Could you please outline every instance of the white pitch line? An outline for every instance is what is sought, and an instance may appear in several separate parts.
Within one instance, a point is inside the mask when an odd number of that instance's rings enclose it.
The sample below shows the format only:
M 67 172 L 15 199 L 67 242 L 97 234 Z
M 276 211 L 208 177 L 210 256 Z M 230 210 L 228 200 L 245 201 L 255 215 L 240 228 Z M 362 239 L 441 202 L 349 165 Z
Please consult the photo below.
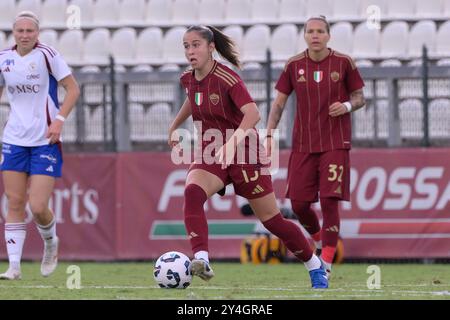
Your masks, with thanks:
M 413 296 L 420 295 L 425 296 L 429 295 L 438 296 L 450 296 L 450 291 L 413 291 L 409 290 L 401 291 L 397 290 L 393 291 L 385 290 L 352 289 L 336 288 L 337 289 L 330 288 L 331 289 L 324 290 L 323 293 L 335 293 L 339 297 L 376 297 L 382 294 L 389 294 L 406 296 L 410 295 Z M 253 287 L 249 288 L 223 287 L 191 287 L 188 289 L 213 291 L 214 290 L 223 291 L 237 290 L 242 291 L 247 291 L 251 290 L 256 291 L 295 292 L 300 293 L 313 293 L 312 289 L 309 288 L 305 290 L 305 287 L 277 288 Z M 160 289 L 156 286 L 82 286 L 81 289 L 112 290 L 121 290 L 125 289 L 134 290 L 143 290 Z M 56 286 L 32 285 L 14 286 L 0 285 L 0 288 L 5 289 L 67 289 L 66 287 Z M 291 297 L 315 297 L 315 294 L 309 295 L 285 296 L 269 296 L 273 298 Z M 361 295 L 351 294 L 356 292 L 367 293 L 371 292 L 372 294 Z M 317 297 L 322 297 L 322 295 L 318 295 Z

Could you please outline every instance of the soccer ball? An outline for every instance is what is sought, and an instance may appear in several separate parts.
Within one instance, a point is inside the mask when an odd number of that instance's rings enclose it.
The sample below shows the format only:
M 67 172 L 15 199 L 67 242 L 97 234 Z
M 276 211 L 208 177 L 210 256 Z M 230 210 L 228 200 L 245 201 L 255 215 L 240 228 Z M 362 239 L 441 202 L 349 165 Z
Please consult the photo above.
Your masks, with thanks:
M 156 282 L 161 288 L 172 288 L 183 289 L 187 288 L 190 284 L 192 280 L 191 267 L 191 262 L 189 258 L 182 253 L 173 251 L 162 254 L 157 260 L 155 264 L 154 269 L 153 275 Z

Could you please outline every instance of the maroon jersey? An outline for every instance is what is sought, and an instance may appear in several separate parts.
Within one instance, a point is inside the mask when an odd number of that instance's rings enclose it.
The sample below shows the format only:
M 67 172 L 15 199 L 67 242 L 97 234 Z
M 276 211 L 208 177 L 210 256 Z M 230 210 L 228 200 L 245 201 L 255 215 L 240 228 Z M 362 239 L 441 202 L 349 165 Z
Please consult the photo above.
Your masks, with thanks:
M 321 61 L 315 62 L 308 55 L 307 50 L 289 60 L 276 85 L 276 89 L 282 93 L 288 95 L 295 91 L 297 99 L 297 109 L 292 140 L 292 151 L 315 153 L 338 149 L 351 149 L 351 118 L 350 113 L 336 117 L 329 116 L 329 106 L 336 102 L 348 102 L 351 93 L 363 87 L 364 83 L 352 59 L 348 56 L 330 49 L 329 55 Z
M 182 85 L 185 89 L 191 106 L 193 120 L 201 122 L 201 131 L 202 137 L 208 129 L 219 129 L 223 137 L 220 146 L 226 142 L 227 133 L 227 129 L 236 130 L 240 125 L 244 115 L 241 111 L 240 108 L 249 103 L 254 102 L 243 82 L 237 73 L 215 60 L 214 65 L 209 74 L 200 81 L 196 80 L 194 74 L 194 70 L 188 70 L 182 74 L 180 80 Z M 255 128 L 252 132 L 253 138 L 259 139 Z M 202 142 L 203 148 L 207 145 L 211 143 L 210 141 Z M 246 139 L 246 148 L 250 142 Z M 228 138 L 231 135 L 229 131 Z

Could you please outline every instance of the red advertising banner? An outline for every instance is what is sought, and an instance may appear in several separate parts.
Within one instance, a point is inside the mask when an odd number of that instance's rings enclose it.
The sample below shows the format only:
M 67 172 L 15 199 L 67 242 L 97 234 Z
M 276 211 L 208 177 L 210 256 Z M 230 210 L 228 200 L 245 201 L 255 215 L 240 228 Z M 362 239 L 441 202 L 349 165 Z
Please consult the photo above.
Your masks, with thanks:
M 59 235 L 61 239 L 60 259 L 103 260 L 128 259 L 152 259 L 167 251 L 178 250 L 190 255 L 190 246 L 185 234 L 183 219 L 184 184 L 188 165 L 173 165 L 169 153 L 124 153 L 120 154 L 70 154 L 65 156 L 63 176 L 58 182 L 51 201 L 51 206 L 57 217 Z M 341 233 L 345 249 L 345 257 L 358 258 L 431 258 L 450 257 L 450 149 L 356 149 L 351 151 L 351 202 L 342 202 L 340 206 L 341 220 Z M 215 195 L 206 202 L 205 211 L 208 219 L 210 236 L 210 250 L 212 258 L 239 258 L 242 240 L 250 236 L 260 226 L 255 218 L 241 216 L 240 208 L 247 200 L 235 195 L 232 186 L 228 186 L 226 195 L 222 197 Z M 290 208 L 290 202 L 284 198 L 289 152 L 283 151 L 280 155 L 280 169 L 273 177 L 274 187 L 280 206 Z M 28 212 L 28 233 L 24 251 L 24 259 L 40 259 L 43 245 Z M 4 223 L 7 211 L 7 202 L 1 184 L 0 189 L 2 195 L 0 224 Z M 0 247 L 0 258 L 6 258 L 6 248 L 2 239 Z M 320 215 L 320 207 L 316 206 L 317 211 Z

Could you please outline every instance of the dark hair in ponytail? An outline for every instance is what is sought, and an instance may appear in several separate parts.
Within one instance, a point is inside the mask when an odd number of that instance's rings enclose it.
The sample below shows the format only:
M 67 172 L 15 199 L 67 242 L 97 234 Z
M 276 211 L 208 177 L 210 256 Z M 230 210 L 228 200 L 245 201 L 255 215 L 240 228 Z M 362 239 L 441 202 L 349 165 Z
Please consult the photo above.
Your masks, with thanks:
M 199 33 L 208 43 L 214 42 L 216 49 L 220 55 L 232 64 L 238 68 L 240 68 L 240 64 L 239 57 L 234 41 L 228 36 L 216 28 L 212 26 L 192 26 L 187 29 L 186 33 L 194 31 Z

